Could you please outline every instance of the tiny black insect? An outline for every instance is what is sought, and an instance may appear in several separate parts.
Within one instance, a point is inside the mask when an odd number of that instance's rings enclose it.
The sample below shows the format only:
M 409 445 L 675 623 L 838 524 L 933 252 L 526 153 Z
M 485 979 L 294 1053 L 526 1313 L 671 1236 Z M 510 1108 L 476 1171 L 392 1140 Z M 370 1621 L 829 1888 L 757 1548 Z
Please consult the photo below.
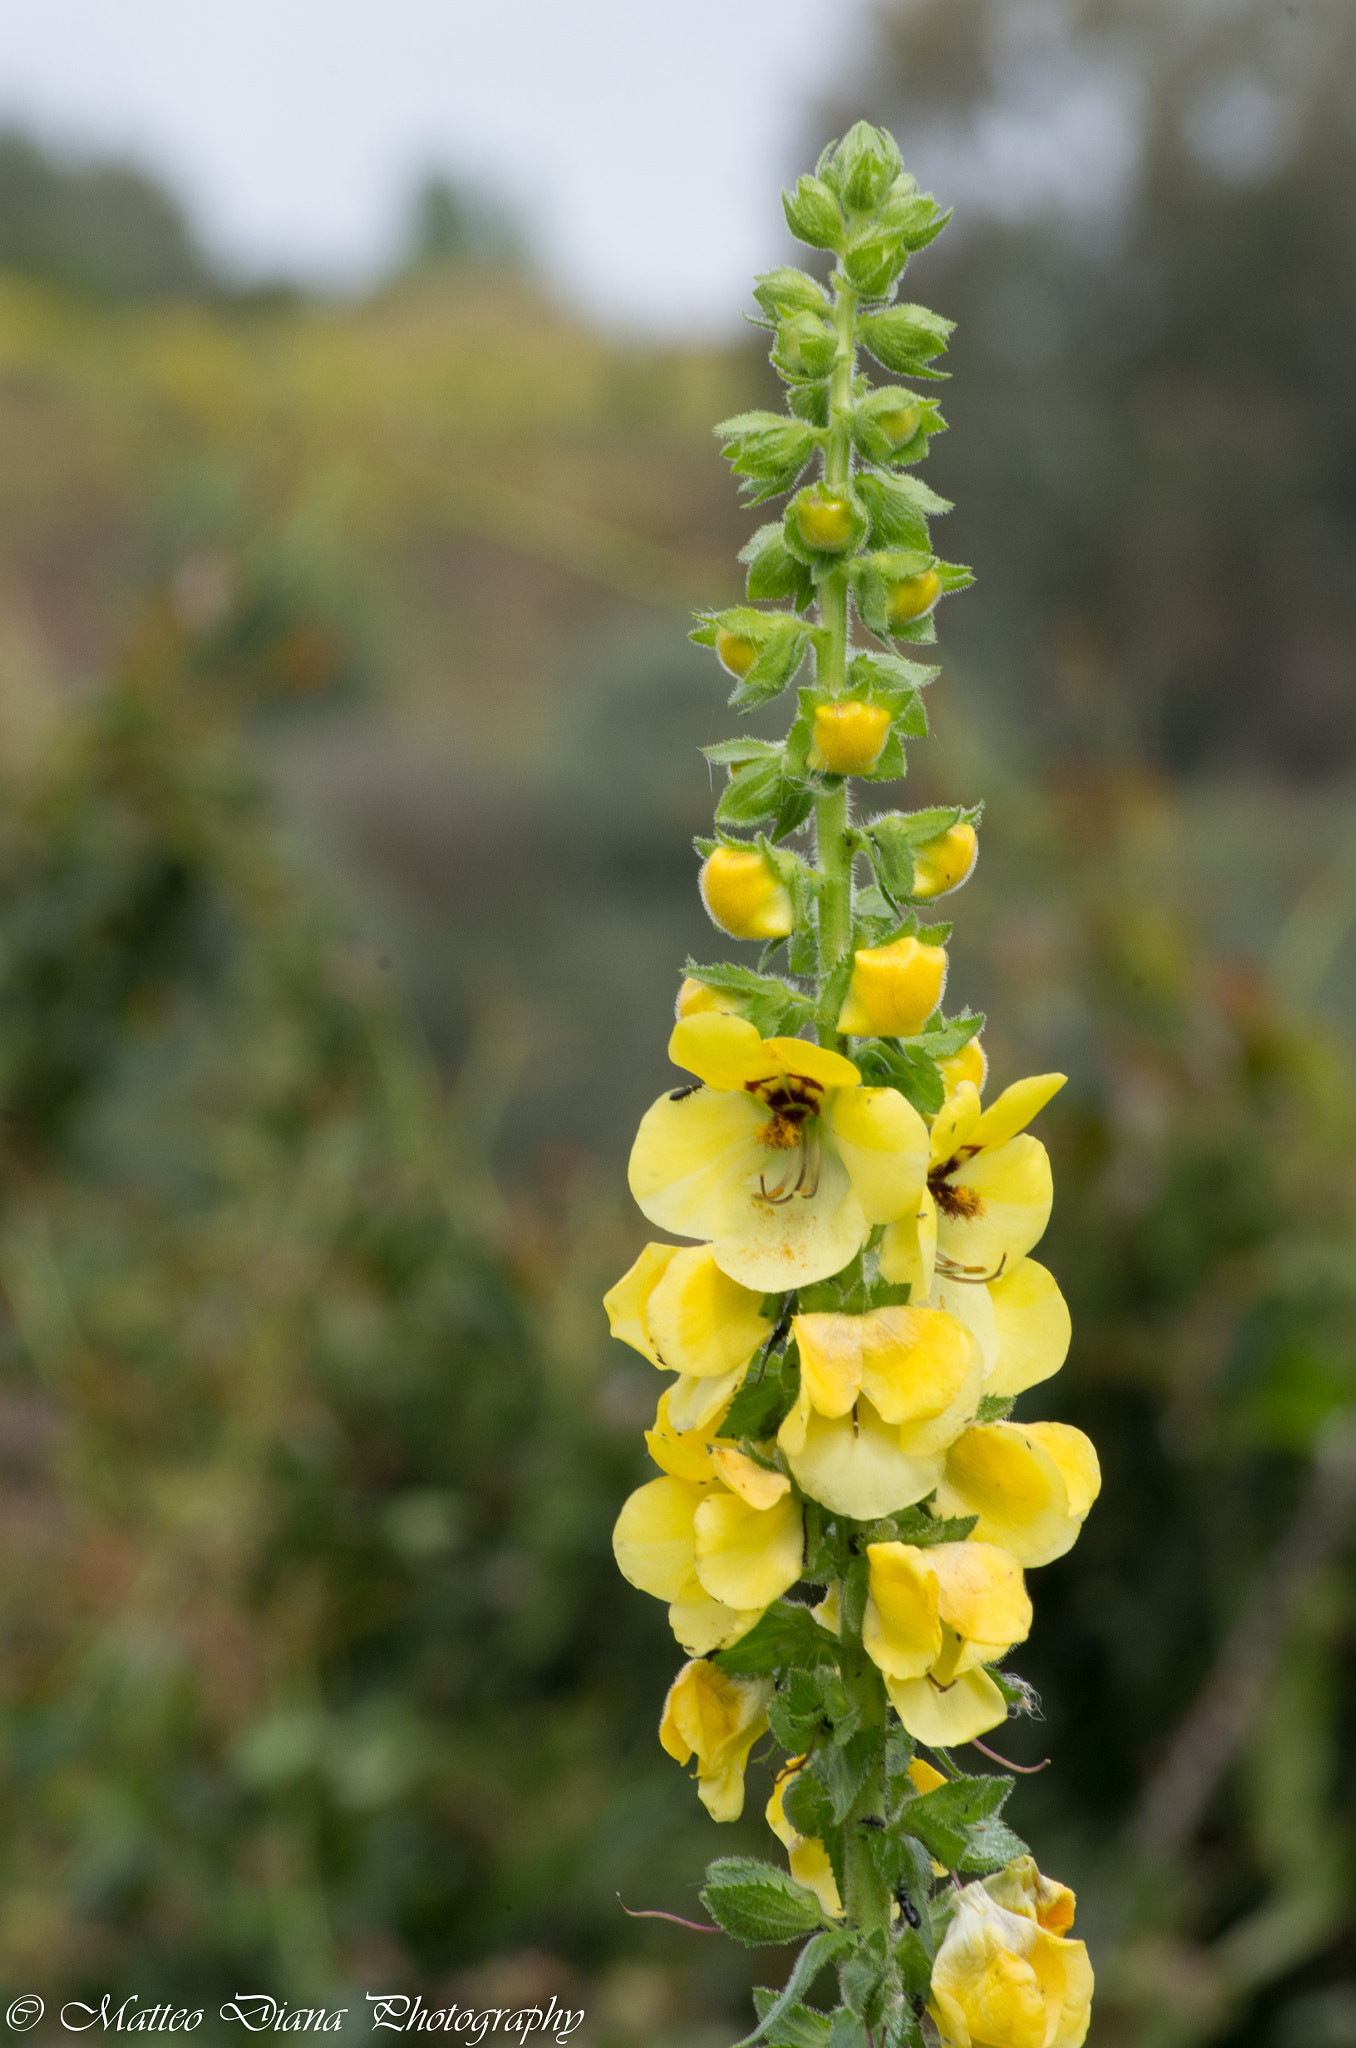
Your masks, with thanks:
M 912 1900 L 905 1886 L 901 1884 L 896 1895 L 902 1915 L 909 1926 L 915 1930 L 921 1926 L 921 1916 L 917 1907 Z
M 676 1102 L 686 1098 L 699 1090 L 703 1084 L 699 1081 L 678 1088 L 670 1092 L 669 1100 Z

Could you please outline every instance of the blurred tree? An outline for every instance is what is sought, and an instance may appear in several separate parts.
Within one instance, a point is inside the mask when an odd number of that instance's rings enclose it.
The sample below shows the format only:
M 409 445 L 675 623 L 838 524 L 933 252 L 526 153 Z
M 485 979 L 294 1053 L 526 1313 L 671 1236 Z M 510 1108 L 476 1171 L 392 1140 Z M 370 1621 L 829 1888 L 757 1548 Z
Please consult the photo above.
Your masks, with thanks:
M 0 132 L 0 268 L 93 296 L 124 298 L 193 297 L 219 285 L 221 279 L 200 246 L 180 205 L 161 183 L 133 164 L 119 160 L 74 161 L 50 151 L 14 128 Z
M 433 172 L 419 185 L 410 202 L 402 270 L 423 273 L 467 268 L 520 270 L 527 266 L 527 246 L 523 226 L 509 205 L 476 185 Z
M 1050 688 L 1052 650 L 1090 643 L 1108 653 L 1131 701 L 1133 730 L 1152 758 L 1172 768 L 1334 774 L 1356 759 L 1356 488 L 1356 400 L 1348 367 L 1356 300 L 1356 15 L 1345 0 L 889 0 L 878 7 L 872 55 L 840 108 L 823 119 L 825 137 L 862 110 L 900 135 L 908 164 L 958 210 L 958 227 L 928 259 L 926 297 L 960 322 L 950 360 L 965 401 L 937 455 L 938 484 L 960 502 L 947 550 L 976 564 L 987 598 L 957 622 L 955 658 L 987 673 L 994 710 L 1030 749 L 1068 742 L 1071 706 Z

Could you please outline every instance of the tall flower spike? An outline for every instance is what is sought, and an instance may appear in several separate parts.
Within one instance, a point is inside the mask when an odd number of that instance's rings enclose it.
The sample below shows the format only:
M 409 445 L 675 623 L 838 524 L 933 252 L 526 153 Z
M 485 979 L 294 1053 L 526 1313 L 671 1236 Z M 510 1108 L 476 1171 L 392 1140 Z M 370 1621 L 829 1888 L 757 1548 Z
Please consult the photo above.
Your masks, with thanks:
M 644 1112 L 630 1158 L 630 1188 L 644 1216 L 683 1244 L 650 1242 L 605 1299 L 613 1333 L 669 1378 L 645 1442 L 657 1470 L 621 1506 L 613 1543 L 623 1577 L 664 1603 L 687 1662 L 666 1699 L 659 1737 L 717 1822 L 738 1817 L 754 1746 L 765 1733 L 784 1754 L 764 1810 L 790 1869 L 742 1856 L 715 1862 L 701 1897 L 714 1920 L 746 1943 L 810 1938 L 794 1986 L 836 1959 L 846 1994 L 825 2038 L 971 2048 L 1077 2048 L 1087 2030 L 1092 1977 L 1083 1945 L 1066 1938 L 1074 1902 L 994 1819 L 1012 1779 L 969 1779 L 951 1754 L 1022 1709 L 1031 1690 L 999 1666 L 1032 1626 L 1026 1571 L 1059 1557 L 1076 1539 L 1101 1483 L 1094 1446 L 1070 1425 L 1011 1419 L 1012 1401 L 1059 1370 L 1070 1346 L 1069 1313 L 1054 1277 L 1031 1256 L 1052 1210 L 1050 1159 L 1027 1127 L 1064 1080 L 1053 1074 L 1012 1082 L 986 1107 L 982 1017 L 945 1012 L 951 925 L 927 923 L 931 905 L 964 885 L 978 856 L 979 804 L 881 809 L 905 769 L 905 743 L 928 732 L 922 694 L 939 672 L 914 653 L 936 640 L 938 607 L 972 579 L 933 551 L 929 522 L 950 508 L 915 472 L 944 423 L 932 392 L 951 323 L 898 295 L 899 275 L 948 218 L 906 172 L 892 137 L 859 122 L 784 199 L 791 232 L 832 259 L 828 281 L 784 265 L 754 283 L 787 410 L 742 412 L 717 429 L 750 503 L 786 502 L 746 543 L 747 603 L 701 615 L 693 638 L 714 650 L 740 714 L 797 689 L 784 740 L 743 732 L 706 750 L 728 778 L 700 858 L 699 895 L 717 930 L 762 949 L 737 962 L 686 963 L 667 1051 L 682 1075 Z M 754 2037 L 788 2040 L 810 2021 L 790 1988 Z

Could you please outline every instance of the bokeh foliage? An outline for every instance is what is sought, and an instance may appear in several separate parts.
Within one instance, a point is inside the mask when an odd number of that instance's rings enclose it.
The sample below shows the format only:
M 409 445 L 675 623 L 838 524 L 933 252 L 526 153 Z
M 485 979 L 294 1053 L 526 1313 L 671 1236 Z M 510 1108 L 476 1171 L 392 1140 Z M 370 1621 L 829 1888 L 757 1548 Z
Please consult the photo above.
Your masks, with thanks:
M 12 277 L 0 289 L 0 718 L 5 760 L 0 852 L 1 1715 L 0 1962 L 6 1982 L 231 1994 L 241 1974 L 294 1994 L 356 1984 L 578 1987 L 598 2042 L 721 2042 L 746 1993 L 721 1945 L 620 1917 L 614 1898 L 687 1912 L 717 1838 L 651 1727 L 675 1648 L 606 1552 L 653 1376 L 606 1343 L 597 1298 L 643 1235 L 618 1198 L 626 1137 L 668 1075 L 660 1054 L 676 962 L 707 945 L 685 841 L 710 812 L 697 744 L 727 736 L 715 677 L 683 640 L 683 605 L 732 598 L 724 567 L 745 535 L 709 426 L 762 394 L 750 355 L 622 347 L 571 324 L 518 278 L 431 264 L 361 307 L 274 301 L 103 302 Z M 955 991 L 988 1010 L 996 1081 L 1057 1064 L 1074 1080 L 1046 1117 L 1059 1194 L 1047 1252 L 1075 1310 L 1076 1351 L 1053 1392 L 1104 1449 L 1108 1486 L 1077 1549 L 1048 1572 L 1028 1669 L 1048 1715 L 1011 1753 L 1062 1767 L 1020 1786 L 1013 1819 L 1077 1885 L 1102 1983 L 1094 2038 L 1106 2048 L 1341 2048 L 1353 2031 L 1350 1532 L 1288 1596 L 1282 1642 L 1188 1839 L 1156 1864 L 1128 1834 L 1194 1699 L 1307 1496 L 1315 1456 L 1352 1406 L 1356 1091 L 1347 1041 L 1304 1009 L 1344 942 L 1349 704 L 1310 653 L 1350 663 L 1343 496 L 1317 477 L 1346 432 L 1325 341 L 1351 240 L 1267 234 L 1321 189 L 1329 222 L 1350 196 L 1342 108 L 1300 126 L 1292 154 L 1240 185 L 1172 152 L 1182 44 L 1145 30 L 1153 168 L 1115 248 L 1052 218 L 956 230 L 926 296 L 959 318 L 942 484 L 959 502 L 946 538 L 981 574 L 933 703 L 941 746 L 914 750 L 909 802 L 990 799 Z M 979 6 L 898 16 L 911 71 L 877 119 L 995 91 Z M 1341 39 L 1304 76 L 1335 107 Z M 1258 298 L 1254 232 L 1290 282 Z M 1276 765 L 1325 771 L 1298 792 Z M 1121 319 L 1134 290 L 1160 321 Z M 1275 307 L 1297 321 L 1278 356 Z

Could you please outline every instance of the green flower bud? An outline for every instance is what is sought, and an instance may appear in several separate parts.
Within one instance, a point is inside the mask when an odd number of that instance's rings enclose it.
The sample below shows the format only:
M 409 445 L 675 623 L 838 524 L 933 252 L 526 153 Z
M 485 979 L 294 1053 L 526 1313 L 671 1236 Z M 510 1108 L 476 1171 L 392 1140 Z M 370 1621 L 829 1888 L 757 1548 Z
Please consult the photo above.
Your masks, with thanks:
M 769 319 L 781 321 L 798 313 L 825 314 L 828 309 L 827 297 L 821 285 L 809 274 L 789 266 L 782 266 L 755 279 L 753 293 L 758 304 Z
M 835 148 L 831 161 L 830 180 L 846 206 L 857 212 L 871 212 L 878 208 L 902 173 L 902 160 L 893 137 L 861 120 Z
M 886 612 L 891 626 L 909 623 L 925 615 L 935 604 L 940 594 L 940 581 L 935 571 L 929 570 L 921 574 L 903 579 L 888 586 L 886 594 Z
M 843 236 L 843 222 L 840 208 L 832 190 L 819 177 L 801 176 L 794 194 L 783 193 L 783 207 L 789 229 L 797 239 L 814 247 L 837 251 Z
M 867 461 L 877 464 L 888 464 L 915 439 L 925 418 L 924 403 L 916 394 L 901 386 L 883 386 L 869 392 L 854 408 L 851 425 L 854 444 Z M 928 410 L 927 419 L 935 419 L 935 414 Z
M 870 297 L 886 297 L 905 263 L 907 253 L 900 237 L 886 228 L 873 226 L 852 237 L 842 257 L 843 270 L 854 287 Z
M 758 648 L 755 642 L 747 636 L 718 626 L 715 638 L 715 649 L 720 662 L 732 676 L 742 680 L 752 668 L 758 656 Z
M 773 364 L 785 378 L 801 381 L 817 381 L 827 376 L 832 369 L 837 352 L 837 340 L 831 328 L 822 318 L 810 313 L 802 313 L 785 320 L 779 325 L 777 346 L 772 355 Z

